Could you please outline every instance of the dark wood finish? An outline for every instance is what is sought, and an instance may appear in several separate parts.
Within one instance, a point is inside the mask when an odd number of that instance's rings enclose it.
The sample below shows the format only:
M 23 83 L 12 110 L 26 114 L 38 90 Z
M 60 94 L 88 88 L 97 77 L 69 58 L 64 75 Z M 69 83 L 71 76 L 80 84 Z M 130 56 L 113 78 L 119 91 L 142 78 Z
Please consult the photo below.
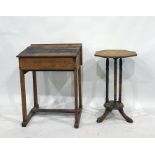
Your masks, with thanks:
M 22 122 L 22 127 L 26 127 L 29 122 L 34 114 L 35 114 L 34 110 L 36 109 L 34 108 L 32 108 L 29 113 L 26 117 L 26 120 Z
M 19 64 L 21 69 L 26 70 L 50 70 L 51 68 L 55 70 L 74 70 L 76 64 L 75 63 L 73 60 L 73 58 L 23 58 L 21 59 L 20 57 L 20 64 Z
M 79 127 L 80 120 L 82 109 L 82 99 L 81 80 L 81 76 L 82 54 L 82 44 L 76 43 L 72 44 L 33 44 L 27 48 L 18 55 L 17 56 L 19 59 L 20 77 L 21 87 L 22 109 L 23 118 L 22 127 L 26 127 L 28 123 L 31 119 L 33 115 L 39 112 L 53 112 L 70 113 L 74 113 L 75 115 L 75 122 L 74 127 L 77 128 Z M 39 108 L 37 93 L 37 80 L 36 71 L 73 71 L 74 75 L 74 82 L 75 104 L 75 108 L 73 109 L 43 109 Z M 32 71 L 33 85 L 34 106 L 31 110 L 27 116 L 26 100 L 25 79 L 25 75 L 28 71 Z
M 118 101 L 117 100 L 117 59 L 114 59 L 114 102 Z
M 130 117 L 126 115 L 122 107 L 120 110 L 119 108 L 119 111 L 126 121 L 130 123 L 133 123 L 133 121 Z
M 78 72 L 78 81 L 79 95 L 79 108 L 82 109 L 83 108 L 82 105 L 82 94 L 81 81 L 81 67 L 79 67 Z
M 106 102 L 110 101 L 109 100 L 109 58 L 107 58 L 106 61 Z
M 97 117 L 97 123 L 101 123 L 107 116 L 111 111 L 107 109 L 106 109 L 102 116 L 101 115 L 98 119 Z
M 119 61 L 119 102 L 123 102 L 121 101 L 122 95 L 122 58 L 120 58 Z
M 131 118 L 126 115 L 123 109 L 124 106 L 122 102 L 122 58 L 125 57 L 134 56 L 138 55 L 134 52 L 126 51 L 120 51 L 116 50 L 112 51 L 103 50 L 103 51 L 98 52 L 94 55 L 104 57 L 106 58 L 106 101 L 104 105 L 105 109 L 105 111 L 97 120 L 98 123 L 101 123 L 112 110 L 119 110 L 119 111 L 124 118 L 127 122 L 131 123 L 134 121 Z M 108 95 L 109 87 L 109 58 L 111 58 L 111 56 L 114 60 L 114 100 L 110 100 L 109 102 L 109 93 Z M 119 59 L 119 96 L 117 101 L 117 99 L 117 59 Z
M 80 64 L 81 66 L 83 61 L 82 58 L 83 60 L 82 51 L 82 44 L 80 43 L 71 43 L 67 44 L 69 43 L 65 43 L 63 44 L 31 44 L 32 47 L 43 47 L 58 48 L 75 48 L 79 50 L 80 52 Z
M 25 80 L 24 71 L 20 69 L 20 78 L 21 92 L 22 106 L 23 121 L 24 122 L 28 121 L 27 120 L 27 114 L 26 99 L 26 95 L 25 84 Z
M 74 89 L 75 103 L 75 122 L 74 127 L 77 128 L 78 128 L 79 123 L 78 122 L 78 93 L 77 89 L 78 91 L 77 84 L 77 69 L 75 69 L 74 72 Z
M 110 100 L 109 102 L 105 102 L 104 107 L 109 110 L 112 111 L 113 109 L 117 110 L 123 108 L 124 107 L 122 103 L 118 101 Z
M 38 100 L 37 93 L 37 84 L 36 75 L 36 71 L 32 71 L 33 81 L 33 90 L 34 102 L 34 106 L 35 108 L 39 108 Z
M 62 113 L 75 113 L 75 109 L 46 109 L 38 108 L 40 109 L 35 109 L 32 111 L 37 112 L 49 112 Z M 77 113 L 81 112 L 81 109 L 76 110 L 79 112 Z

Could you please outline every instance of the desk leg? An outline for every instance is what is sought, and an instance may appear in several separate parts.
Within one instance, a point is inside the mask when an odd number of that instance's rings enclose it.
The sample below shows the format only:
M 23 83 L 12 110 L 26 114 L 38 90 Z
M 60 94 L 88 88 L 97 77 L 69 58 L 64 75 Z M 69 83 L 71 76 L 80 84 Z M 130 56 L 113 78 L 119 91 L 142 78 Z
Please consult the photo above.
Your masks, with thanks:
M 23 122 L 27 122 L 27 111 L 26 102 L 26 98 L 25 83 L 25 78 L 24 71 L 20 69 L 20 78 L 21 92 L 22 105 L 22 109 L 23 121 L 22 125 L 25 123 Z
M 29 112 L 27 116 L 27 112 L 26 101 L 26 97 L 25 82 L 25 71 L 24 71 L 20 69 L 20 77 L 21 91 L 22 105 L 22 112 L 23 118 L 22 127 L 26 127 L 26 126 L 32 117 L 35 113 L 35 111 L 36 107 L 32 108 L 30 112 Z
M 74 127 L 77 128 L 79 127 L 79 119 L 78 106 L 78 92 L 77 81 L 78 83 L 77 78 L 77 69 L 75 69 L 74 72 L 74 88 L 75 102 L 75 122 Z
M 33 90 L 34 102 L 34 106 L 35 108 L 39 108 L 38 100 L 37 93 L 37 84 L 36 75 L 36 71 L 32 71 L 33 83 Z
M 82 109 L 82 95 L 81 82 L 81 66 L 78 71 L 78 77 L 79 91 L 79 108 Z

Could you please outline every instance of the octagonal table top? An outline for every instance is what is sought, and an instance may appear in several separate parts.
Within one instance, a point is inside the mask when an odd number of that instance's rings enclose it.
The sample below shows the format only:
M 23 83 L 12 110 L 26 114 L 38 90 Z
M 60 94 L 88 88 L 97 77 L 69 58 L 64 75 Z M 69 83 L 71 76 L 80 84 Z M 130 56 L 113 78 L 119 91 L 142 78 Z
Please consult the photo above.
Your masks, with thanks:
M 105 50 L 97 51 L 95 54 L 95 56 L 107 58 L 123 58 L 137 56 L 137 53 L 133 51 L 124 50 L 114 49 L 109 49 Z

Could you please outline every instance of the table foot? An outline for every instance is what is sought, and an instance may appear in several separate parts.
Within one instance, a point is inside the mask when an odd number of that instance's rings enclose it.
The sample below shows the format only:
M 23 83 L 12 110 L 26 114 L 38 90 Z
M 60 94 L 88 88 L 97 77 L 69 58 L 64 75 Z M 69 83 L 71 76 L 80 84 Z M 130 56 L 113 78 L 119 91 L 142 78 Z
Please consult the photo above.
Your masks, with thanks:
M 103 121 L 107 116 L 110 112 L 110 111 L 106 109 L 103 115 L 101 116 L 97 119 L 97 123 L 99 123 L 103 122 Z
M 22 122 L 22 127 L 26 127 L 27 126 L 27 122 Z
M 115 101 L 117 102 L 111 100 L 111 101 L 106 102 L 104 105 L 104 106 L 106 109 L 102 116 L 101 116 L 97 119 L 97 123 L 100 123 L 104 121 L 104 120 L 107 116 L 112 110 L 119 110 L 119 111 L 125 120 L 130 123 L 133 123 L 133 121 L 130 117 L 126 115 L 123 109 L 124 106 L 122 105 L 124 104 L 119 101 Z
M 79 122 L 75 122 L 74 127 L 75 128 L 79 128 Z
M 74 128 L 79 128 L 80 121 L 82 110 L 80 107 L 78 114 L 78 120 L 75 121 Z
M 32 108 L 27 117 L 27 120 L 22 122 L 22 127 L 26 127 L 29 122 L 30 121 L 32 117 L 35 113 L 36 108 L 34 108 L 36 107 Z
M 119 109 L 119 111 L 126 121 L 130 123 L 133 123 L 133 121 L 130 117 L 126 115 L 123 109 Z

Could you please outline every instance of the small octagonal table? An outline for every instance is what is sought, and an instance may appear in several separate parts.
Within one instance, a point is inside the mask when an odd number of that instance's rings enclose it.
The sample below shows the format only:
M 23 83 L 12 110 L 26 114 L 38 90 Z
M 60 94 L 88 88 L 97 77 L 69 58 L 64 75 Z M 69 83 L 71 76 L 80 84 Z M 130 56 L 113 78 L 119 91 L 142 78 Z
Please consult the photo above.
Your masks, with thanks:
M 122 50 L 104 50 L 100 51 L 97 51 L 95 55 L 96 56 L 106 58 L 106 97 L 104 107 L 105 107 L 105 111 L 102 116 L 100 116 L 97 120 L 98 123 L 102 122 L 106 117 L 112 110 L 119 110 L 119 111 L 124 118 L 127 122 L 131 123 L 134 121 L 131 118 L 126 115 L 123 109 L 124 106 L 122 102 L 122 58 L 133 57 L 133 56 L 137 56 L 137 53 L 132 51 Z M 114 98 L 113 100 L 109 100 L 109 58 L 115 59 L 114 60 Z M 117 61 L 119 58 L 119 95 L 117 98 Z

